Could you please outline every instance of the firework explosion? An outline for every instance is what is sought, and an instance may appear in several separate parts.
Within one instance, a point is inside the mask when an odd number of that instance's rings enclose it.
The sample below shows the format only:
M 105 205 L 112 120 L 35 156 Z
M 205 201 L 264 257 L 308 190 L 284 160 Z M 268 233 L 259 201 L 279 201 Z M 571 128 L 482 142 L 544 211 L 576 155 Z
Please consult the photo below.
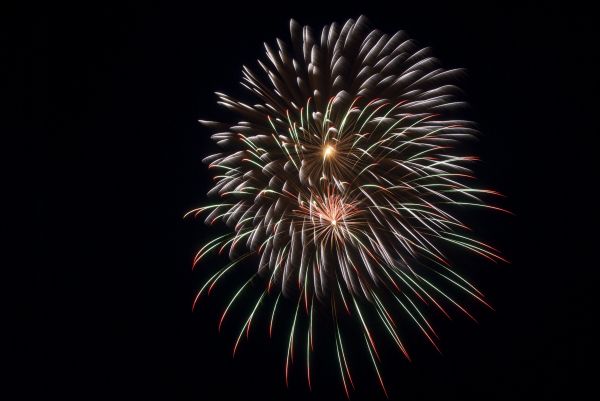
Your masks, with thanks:
M 454 270 L 443 250 L 455 246 L 493 261 L 503 260 L 494 248 L 469 236 L 469 228 L 454 215 L 454 210 L 471 206 L 503 210 L 485 203 L 481 197 L 499 195 L 491 190 L 472 188 L 473 177 L 466 165 L 477 158 L 459 153 L 459 142 L 476 134 L 473 123 L 460 118 L 460 89 L 452 83 L 459 70 L 443 70 L 428 48 L 420 48 L 401 31 L 391 36 L 368 29 L 364 16 L 341 25 L 333 23 L 315 37 L 310 29 L 291 20 L 291 46 L 278 39 L 275 48 L 265 44 L 267 61 L 260 61 L 260 76 L 244 66 L 242 85 L 253 93 L 255 104 L 246 104 L 220 92 L 218 103 L 237 115 L 235 124 L 200 121 L 216 132 L 212 137 L 224 151 L 204 159 L 217 174 L 209 196 L 219 195 L 220 202 L 189 211 L 188 215 L 207 213 L 206 223 L 224 222 L 232 231 L 205 244 L 195 256 L 194 267 L 210 252 L 229 252 L 231 263 L 214 273 L 199 290 L 193 305 L 239 263 L 253 255 L 258 262 L 257 273 L 235 291 L 222 314 L 218 327 L 252 280 L 261 280 L 266 284 L 242 325 L 233 353 L 262 305 L 267 304 L 271 333 L 281 295 L 297 300 L 291 320 L 285 370 L 286 384 L 302 317 L 306 322 L 306 374 L 310 386 L 310 356 L 313 346 L 313 310 L 323 306 L 335 324 L 334 336 L 342 384 L 347 396 L 354 385 L 338 320 L 344 314 L 351 316 L 363 337 L 379 383 L 387 396 L 376 341 L 387 336 L 406 358 L 410 357 L 397 328 L 408 321 L 437 349 L 437 334 L 423 311 L 432 307 L 449 317 L 448 305 L 472 318 L 467 308 L 453 294 L 459 292 L 488 307 L 483 294 Z M 372 332 L 366 309 L 385 329 L 382 334 Z

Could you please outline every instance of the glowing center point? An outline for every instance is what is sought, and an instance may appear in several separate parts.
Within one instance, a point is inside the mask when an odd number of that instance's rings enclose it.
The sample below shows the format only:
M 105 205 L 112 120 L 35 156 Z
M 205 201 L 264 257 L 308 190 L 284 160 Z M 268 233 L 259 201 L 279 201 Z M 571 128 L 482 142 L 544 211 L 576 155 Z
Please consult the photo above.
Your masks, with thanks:
M 329 145 L 327 145 L 324 149 L 323 154 L 324 152 L 324 158 L 332 157 L 335 152 L 335 148 L 333 146 Z
M 336 226 L 337 223 L 335 219 L 331 221 L 331 225 Z

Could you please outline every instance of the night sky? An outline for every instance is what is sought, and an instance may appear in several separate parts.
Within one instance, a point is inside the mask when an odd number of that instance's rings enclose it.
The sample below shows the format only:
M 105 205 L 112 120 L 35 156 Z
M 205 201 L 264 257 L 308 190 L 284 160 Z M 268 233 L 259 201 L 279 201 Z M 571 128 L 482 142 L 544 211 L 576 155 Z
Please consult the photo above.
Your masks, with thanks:
M 591 38 L 599 35 L 591 12 L 571 4 L 435 4 L 427 2 L 285 2 L 272 7 L 248 2 L 243 7 L 219 1 L 209 9 L 199 1 L 176 5 L 172 2 L 107 5 L 24 7 L 16 12 L 23 22 L 15 24 L 18 46 L 11 83 L 20 93 L 13 102 L 26 122 L 13 131 L 24 137 L 30 161 L 23 163 L 32 202 L 26 231 L 28 250 L 21 256 L 34 266 L 26 269 L 27 285 L 20 295 L 14 362 L 11 371 L 22 398 L 61 396 L 81 399 L 282 400 L 345 399 L 332 344 L 323 339 L 312 393 L 307 388 L 302 364 L 293 370 L 289 390 L 284 384 L 285 333 L 268 342 L 265 320 L 258 321 L 234 360 L 230 355 L 242 315 L 234 314 L 220 335 L 216 329 L 219 316 L 234 287 L 230 281 L 192 313 L 192 298 L 207 273 L 223 265 L 224 259 L 191 273 L 193 251 L 221 229 L 206 227 L 201 220 L 182 220 L 183 213 L 205 202 L 211 179 L 201 159 L 216 149 L 198 119 L 227 119 L 229 115 L 216 105 L 215 90 L 250 100 L 240 83 L 242 65 L 256 67 L 255 59 L 263 54 L 262 42 L 289 38 L 289 17 L 314 28 L 366 14 L 374 28 L 390 33 L 403 29 L 422 46 L 430 46 L 446 68 L 466 67 L 467 77 L 460 82 L 482 134 L 478 141 L 465 145 L 483 158 L 474 167 L 484 186 L 495 188 L 507 196 L 499 202 L 516 216 L 488 212 L 471 216 L 479 236 L 501 249 L 511 264 L 493 264 L 474 257 L 460 261 L 497 310 L 476 309 L 479 325 L 456 314 L 451 323 L 438 316 L 434 320 L 441 333 L 442 356 L 419 337 L 408 335 L 413 362 L 404 361 L 399 353 L 386 355 L 383 373 L 393 400 L 535 400 L 581 399 L 591 384 L 593 339 L 591 301 L 595 282 L 590 277 L 597 266 L 583 256 L 592 247 L 596 200 L 590 199 L 589 188 L 597 182 L 582 174 L 592 169 L 592 138 L 598 135 L 594 93 L 597 82 Z M 372 370 L 360 369 L 353 400 L 384 399 Z M 369 364 L 364 349 L 353 360 L 359 366 Z M 576 215 L 591 209 L 586 218 Z

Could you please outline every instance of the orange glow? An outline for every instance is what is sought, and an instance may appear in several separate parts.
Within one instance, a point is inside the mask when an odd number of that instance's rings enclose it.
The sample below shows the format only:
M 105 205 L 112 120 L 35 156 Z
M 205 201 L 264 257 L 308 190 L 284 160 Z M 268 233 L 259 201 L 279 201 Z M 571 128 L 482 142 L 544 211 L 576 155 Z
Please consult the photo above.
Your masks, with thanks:
M 324 155 L 324 158 L 332 157 L 335 152 L 335 148 L 334 147 L 330 145 L 326 145 L 323 151 Z

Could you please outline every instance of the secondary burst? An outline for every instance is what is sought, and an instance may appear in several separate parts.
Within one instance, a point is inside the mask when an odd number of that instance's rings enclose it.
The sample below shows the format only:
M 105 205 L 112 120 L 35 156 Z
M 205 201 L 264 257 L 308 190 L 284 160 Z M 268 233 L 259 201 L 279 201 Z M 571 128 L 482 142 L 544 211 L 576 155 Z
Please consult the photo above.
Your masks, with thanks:
M 467 165 L 477 159 L 460 151 L 461 142 L 477 133 L 472 122 L 461 117 L 460 89 L 453 83 L 460 70 L 443 70 L 428 48 L 420 48 L 401 31 L 391 36 L 369 28 L 364 17 L 324 27 L 319 35 L 291 20 L 291 44 L 277 39 L 275 48 L 265 44 L 267 61 L 258 61 L 263 74 L 256 74 L 244 66 L 242 85 L 253 94 L 254 104 L 246 104 L 220 92 L 218 103 L 233 112 L 236 123 L 200 122 L 216 132 L 212 137 L 224 151 L 204 159 L 217 173 L 209 196 L 220 196 L 220 201 L 188 212 L 192 215 L 207 213 L 206 223 L 223 222 L 233 230 L 204 244 L 194 259 L 194 267 L 210 252 L 228 250 L 232 262 L 214 273 L 198 291 L 194 305 L 203 293 L 210 291 L 222 277 L 253 255 L 258 262 L 256 273 L 235 290 L 220 320 L 219 327 L 239 297 L 253 280 L 263 280 L 265 285 L 243 325 L 234 347 L 234 353 L 261 305 L 271 300 L 269 329 L 271 333 L 281 295 L 298 300 L 291 320 L 285 371 L 286 383 L 302 317 L 306 317 L 306 369 L 308 382 L 311 386 L 310 364 L 315 323 L 313 317 L 314 309 L 325 305 L 336 327 L 335 340 L 342 384 L 347 396 L 354 385 L 339 324 L 341 314 L 352 316 L 365 341 L 378 381 L 386 394 L 376 342 L 383 335 L 388 337 L 408 359 L 408 352 L 400 337 L 398 327 L 408 321 L 437 349 L 437 335 L 423 309 L 434 307 L 449 317 L 448 305 L 473 318 L 465 305 L 451 294 L 459 292 L 489 307 L 481 292 L 457 273 L 443 251 L 452 245 L 494 261 L 503 259 L 494 248 L 472 237 L 469 228 L 457 218 L 457 210 L 473 207 L 501 209 L 485 203 L 482 197 L 498 195 L 496 191 L 472 187 L 474 178 Z M 374 334 L 367 315 L 379 320 L 386 331 Z

